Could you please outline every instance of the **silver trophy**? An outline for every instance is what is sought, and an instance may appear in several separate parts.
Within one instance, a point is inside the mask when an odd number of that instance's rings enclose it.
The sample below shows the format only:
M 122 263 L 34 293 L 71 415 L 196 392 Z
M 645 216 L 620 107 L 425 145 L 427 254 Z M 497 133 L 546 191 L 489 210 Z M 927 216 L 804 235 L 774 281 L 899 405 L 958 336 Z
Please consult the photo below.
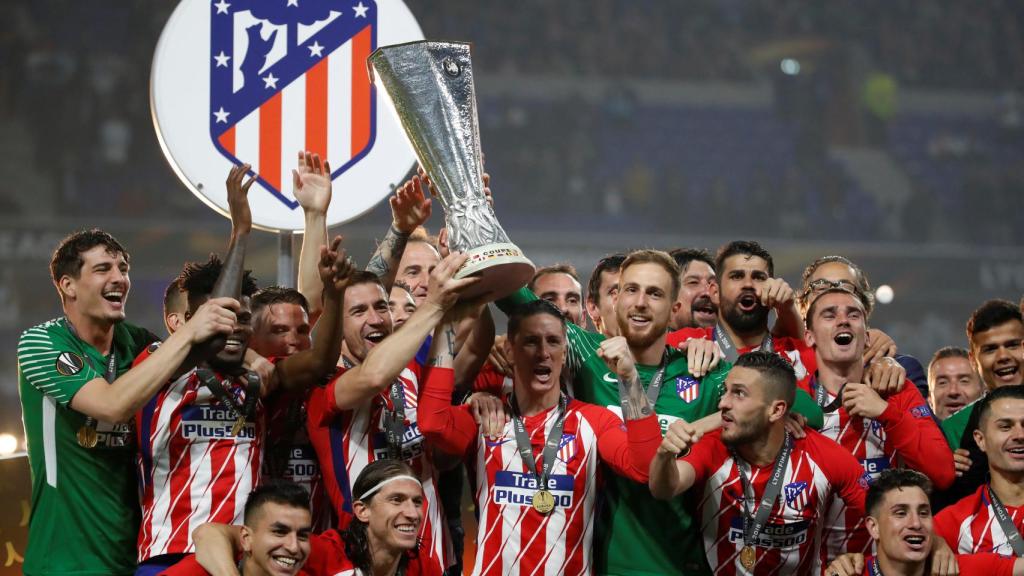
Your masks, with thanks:
M 483 279 L 462 295 L 467 298 L 481 296 L 489 300 L 498 299 L 524 286 L 534 274 L 534 266 L 510 240 L 500 225 L 483 192 L 481 149 L 469 43 L 420 41 L 378 48 L 368 59 L 371 78 L 381 86 L 420 162 L 436 188 L 446 219 L 450 249 L 469 254 L 469 259 L 457 274 L 458 278 L 479 274 Z

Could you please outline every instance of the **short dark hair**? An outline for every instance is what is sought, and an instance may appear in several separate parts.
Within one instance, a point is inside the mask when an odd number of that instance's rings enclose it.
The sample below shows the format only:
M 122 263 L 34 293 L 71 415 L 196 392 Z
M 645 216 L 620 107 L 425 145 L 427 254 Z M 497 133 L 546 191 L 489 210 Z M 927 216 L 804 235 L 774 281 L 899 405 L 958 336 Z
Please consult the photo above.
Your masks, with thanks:
M 773 399 L 782 399 L 786 404 L 791 409 L 795 401 L 797 380 L 794 368 L 789 362 L 774 352 L 759 350 L 750 352 L 739 356 L 734 366 L 752 369 L 758 372 L 767 393 L 766 397 Z
M 266 503 L 279 504 L 310 511 L 310 496 L 304 487 L 291 481 L 281 480 L 270 480 L 263 483 L 250 493 L 244 508 L 244 523 L 249 526 L 258 512 Z
M 396 279 L 393 283 L 391 287 L 397 287 L 408 292 L 411 296 L 412 292 L 412 288 L 405 281 Z
M 389 293 L 378 275 L 372 271 L 366 270 L 356 270 L 350 275 L 345 287 L 345 291 L 354 286 L 364 284 L 375 284 L 380 287 L 387 297 Z
M 713 273 L 717 273 L 716 263 L 708 250 L 701 248 L 676 248 L 669 252 L 679 267 L 681 272 L 685 271 L 692 261 L 700 261 L 705 263 L 711 268 Z
M 802 300 L 807 299 L 809 287 L 809 280 L 816 270 L 823 265 L 831 263 L 837 263 L 845 265 L 852 269 L 854 273 L 856 287 L 862 292 L 865 297 L 865 310 L 869 316 L 874 309 L 874 296 L 869 281 L 861 268 L 846 257 L 839 255 L 826 255 L 815 260 L 805 268 L 802 274 L 801 281 L 802 288 L 798 297 L 802 308 L 808 303 Z
M 587 299 L 596 305 L 600 302 L 600 289 L 601 275 L 605 272 L 615 273 L 619 271 L 623 262 L 627 256 L 623 253 L 614 253 L 606 256 L 600 259 L 594 269 L 589 279 L 587 289 Z
M 671 278 L 670 299 L 673 302 L 677 299 L 680 288 L 680 270 L 674 259 L 667 253 L 661 250 L 643 249 L 631 251 L 621 265 L 620 270 L 624 271 L 628 268 L 634 265 L 646 263 L 654 264 L 662 267 L 668 272 Z
M 571 263 L 559 263 L 539 268 L 538 268 L 528 284 L 528 288 L 532 291 L 534 290 L 537 280 L 544 275 L 561 273 L 569 276 L 579 284 L 579 277 L 576 269 Z
M 991 412 L 992 404 L 996 401 L 1002 399 L 1024 400 L 1024 385 L 1010 385 L 1000 387 L 989 391 L 978 403 L 974 409 L 977 413 L 978 428 L 982 429 L 987 418 Z
M 177 279 L 180 289 L 187 293 L 187 297 L 189 310 L 193 312 L 211 295 L 223 268 L 223 263 L 217 254 L 211 254 L 206 262 L 190 262 L 186 263 Z M 258 285 L 250 270 L 246 270 L 243 277 L 241 292 L 242 296 L 252 296 L 258 291 Z
M 865 311 L 865 318 L 868 312 L 867 298 L 863 293 L 856 289 L 852 289 L 845 287 L 831 287 L 815 295 L 813 299 L 810 303 L 804 318 L 805 324 L 808 329 L 812 328 L 813 322 L 813 318 L 817 302 L 824 296 L 828 294 L 844 294 L 852 296 L 860 302 Z
M 936 351 L 929 362 L 927 370 L 930 374 L 933 365 L 938 361 L 943 359 L 957 357 L 970 360 L 969 352 L 966 348 L 955 346 L 945 346 Z
M 744 255 L 750 257 L 758 257 L 764 259 L 768 266 L 768 273 L 770 277 L 774 277 L 774 263 L 770 253 L 755 241 L 736 240 L 729 243 L 723 246 L 719 249 L 715 258 L 715 263 L 714 268 L 719 276 L 723 273 L 725 260 L 734 255 Z
M 884 501 L 885 495 L 894 490 L 911 487 L 919 487 L 930 499 L 932 485 L 927 476 L 915 470 L 904 468 L 890 468 L 882 471 L 878 477 L 868 486 L 865 509 L 869 515 L 875 515 L 877 507 Z
M 81 255 L 97 246 L 103 246 L 110 255 L 122 254 L 126 262 L 130 262 L 130 256 L 126 249 L 111 235 L 97 228 L 77 231 L 63 238 L 51 257 L 50 266 L 51 280 L 57 284 L 62 277 L 67 276 L 78 279 L 84 262 Z
M 567 320 L 561 312 L 555 305 L 548 301 L 537 299 L 521 304 L 513 309 L 508 316 L 507 331 L 507 336 L 510 341 L 514 340 L 520 328 L 522 322 L 526 319 L 533 316 L 541 314 L 548 314 L 558 319 L 562 326 L 563 332 L 566 330 Z
M 282 286 L 266 286 L 258 291 L 253 295 L 251 302 L 252 313 L 255 315 L 263 308 L 269 306 L 282 303 L 293 304 L 300 306 L 304 311 L 309 312 L 309 305 L 307 300 L 303 294 L 296 289 Z
M 181 288 L 177 276 L 169 283 L 165 289 L 163 299 L 163 312 L 164 316 L 176 310 L 183 303 L 187 309 L 187 296 Z
M 1024 322 L 1020 307 L 1007 300 L 1001 299 L 993 299 L 985 302 L 973 312 L 966 325 L 966 331 L 968 340 L 973 347 L 973 340 L 975 335 L 1012 321 Z

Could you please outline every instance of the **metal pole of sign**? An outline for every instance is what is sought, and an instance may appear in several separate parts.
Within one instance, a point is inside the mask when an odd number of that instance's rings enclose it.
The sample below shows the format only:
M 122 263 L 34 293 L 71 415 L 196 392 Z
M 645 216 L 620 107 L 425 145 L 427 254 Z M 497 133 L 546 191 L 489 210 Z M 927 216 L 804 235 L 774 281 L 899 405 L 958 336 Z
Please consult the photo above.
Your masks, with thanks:
M 277 286 L 295 288 L 296 282 L 294 273 L 293 244 L 293 233 L 289 230 L 283 230 L 278 233 Z

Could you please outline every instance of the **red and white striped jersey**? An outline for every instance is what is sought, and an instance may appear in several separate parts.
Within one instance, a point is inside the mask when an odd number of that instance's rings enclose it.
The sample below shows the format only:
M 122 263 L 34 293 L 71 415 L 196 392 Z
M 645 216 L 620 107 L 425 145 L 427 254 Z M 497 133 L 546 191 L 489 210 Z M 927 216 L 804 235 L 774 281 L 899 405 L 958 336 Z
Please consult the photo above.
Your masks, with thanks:
M 320 462 L 324 485 L 340 524 L 344 527 L 351 515 L 351 484 L 368 463 L 388 457 L 388 449 L 384 423 L 385 411 L 394 409 L 389 393 L 391 386 L 353 410 L 339 410 L 335 401 L 335 387 L 346 370 L 340 367 L 335 377 L 328 385 L 311 389 L 307 402 L 307 430 Z M 402 456 L 415 470 L 422 484 L 424 493 L 424 520 L 421 526 L 420 554 L 428 556 L 424 560 L 425 566 L 432 562 L 440 574 L 449 563 L 451 553 L 440 504 L 436 491 L 436 472 L 430 452 L 424 446 L 418 423 L 419 385 L 422 367 L 414 359 L 399 375 L 404 387 L 406 432 L 402 439 Z
M 192 531 L 205 522 L 242 524 L 245 501 L 259 480 L 265 419 L 262 401 L 257 401 L 255 416 L 249 419 L 237 436 L 231 434 L 235 421 L 231 411 L 217 400 L 209 389 L 202 386 L 195 369 L 170 382 L 151 399 L 135 417 L 140 451 L 138 462 L 142 507 L 142 520 L 138 541 L 138 557 L 140 562 L 157 555 L 193 552 Z M 244 401 L 246 386 L 244 381 L 232 380 L 229 391 L 237 402 Z M 150 355 L 148 350 L 136 358 L 136 365 Z
M 871 482 L 884 470 L 894 465 L 910 467 L 923 473 L 940 489 L 948 487 L 954 479 L 952 454 L 932 416 L 926 401 L 908 379 L 899 391 L 887 398 L 888 408 L 876 419 L 853 417 L 842 407 L 824 415 L 824 425 L 820 432 L 845 448 L 860 462 Z M 866 533 L 858 528 L 863 522 L 863 515 L 849 512 L 842 501 L 836 500 L 829 512 L 826 527 L 825 541 L 830 558 L 849 552 L 864 553 L 872 545 Z M 814 398 L 818 384 L 813 379 L 804 389 Z M 826 403 L 832 403 L 837 397 L 826 391 Z
M 993 511 L 989 493 L 989 486 L 985 484 L 969 495 L 938 513 L 934 520 L 934 531 L 944 539 L 954 552 L 966 554 L 985 553 L 994 553 L 1004 556 L 1013 556 L 1014 552 Z M 1024 533 L 1024 507 L 1005 506 L 1018 532 Z
M 545 515 L 532 508 L 532 499 L 539 486 L 536 471 L 530 472 L 520 455 L 515 438 L 514 423 L 507 422 L 501 435 L 494 437 L 482 436 L 467 406 L 451 407 L 453 373 L 451 369 L 431 368 L 422 398 L 421 423 L 429 441 L 445 452 L 465 455 L 471 464 L 475 479 L 475 497 L 479 514 L 476 559 L 472 574 L 478 576 L 519 575 L 586 575 L 592 572 L 592 542 L 595 506 L 600 496 L 602 461 L 615 472 L 641 482 L 647 482 L 648 467 L 662 439 L 655 415 L 623 425 L 619 417 L 605 408 L 575 400 L 568 401 L 559 447 L 547 485 L 555 500 L 555 510 Z M 557 420 L 558 410 L 554 408 L 523 419 L 538 467 L 546 440 Z
M 818 574 L 829 559 L 820 544 L 825 515 L 834 498 L 841 498 L 853 510 L 859 510 L 863 516 L 867 483 L 861 467 L 847 451 L 818 433 L 808 430 L 805 438 L 795 440 L 784 474 L 784 482 L 774 508 L 755 546 L 758 574 L 803 575 Z M 749 574 L 740 563 L 740 553 L 743 547 L 743 486 L 735 460 L 721 439 L 720 430 L 701 438 L 683 460 L 692 465 L 696 473 L 695 489 L 703 488 L 699 501 L 699 515 L 707 559 L 714 573 L 724 575 Z M 750 508 L 755 509 L 771 477 L 773 463 L 763 467 L 751 466 L 749 479 L 754 495 Z

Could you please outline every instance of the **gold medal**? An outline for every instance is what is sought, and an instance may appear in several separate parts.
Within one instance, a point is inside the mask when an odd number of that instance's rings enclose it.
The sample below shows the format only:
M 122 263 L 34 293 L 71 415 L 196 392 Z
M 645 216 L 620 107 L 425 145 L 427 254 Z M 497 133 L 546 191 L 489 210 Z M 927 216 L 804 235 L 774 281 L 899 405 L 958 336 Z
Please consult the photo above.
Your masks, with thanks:
M 98 442 L 98 435 L 96 429 L 86 424 L 79 428 L 76 435 L 78 443 L 81 447 L 89 449 L 94 448 Z
M 551 512 L 555 506 L 555 500 L 553 495 L 549 490 L 537 490 L 533 496 L 532 505 L 537 512 L 545 515 Z
M 752 570 L 755 564 L 756 555 L 754 547 L 745 544 L 740 553 L 740 560 L 743 567 L 748 571 Z
M 234 425 L 232 427 L 232 435 L 236 437 L 240 434 L 244 427 L 246 423 L 245 417 L 240 415 L 235 421 Z

